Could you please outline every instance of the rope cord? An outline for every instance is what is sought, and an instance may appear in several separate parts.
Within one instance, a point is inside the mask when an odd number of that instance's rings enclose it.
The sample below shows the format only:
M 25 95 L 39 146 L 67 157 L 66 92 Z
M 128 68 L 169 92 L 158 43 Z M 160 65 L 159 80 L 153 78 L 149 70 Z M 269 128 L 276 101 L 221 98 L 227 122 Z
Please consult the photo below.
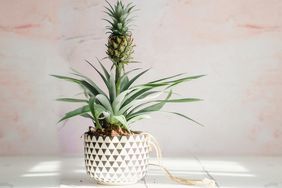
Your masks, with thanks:
M 216 186 L 215 181 L 211 179 L 205 178 L 201 180 L 193 179 L 188 179 L 174 176 L 170 173 L 168 169 L 161 164 L 162 155 L 161 151 L 160 146 L 155 137 L 148 133 L 141 133 L 146 136 L 147 136 L 148 142 L 150 146 L 155 150 L 157 158 L 158 164 L 150 163 L 148 165 L 160 167 L 167 175 L 170 179 L 180 184 L 189 185 L 202 185 L 211 187 L 215 187 Z M 152 148 L 151 149 L 152 152 Z

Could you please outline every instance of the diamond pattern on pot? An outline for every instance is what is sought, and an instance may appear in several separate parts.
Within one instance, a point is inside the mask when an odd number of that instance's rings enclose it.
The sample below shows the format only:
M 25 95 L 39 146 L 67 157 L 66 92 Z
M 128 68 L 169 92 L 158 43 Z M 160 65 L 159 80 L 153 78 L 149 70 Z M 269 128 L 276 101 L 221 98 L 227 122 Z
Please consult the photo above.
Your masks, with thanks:
M 139 134 L 128 136 L 108 137 L 110 136 L 91 136 L 84 134 L 84 143 L 85 161 L 87 173 L 99 183 L 106 184 L 129 184 L 134 183 L 141 179 L 146 175 L 148 163 L 149 151 L 149 146 L 145 135 Z

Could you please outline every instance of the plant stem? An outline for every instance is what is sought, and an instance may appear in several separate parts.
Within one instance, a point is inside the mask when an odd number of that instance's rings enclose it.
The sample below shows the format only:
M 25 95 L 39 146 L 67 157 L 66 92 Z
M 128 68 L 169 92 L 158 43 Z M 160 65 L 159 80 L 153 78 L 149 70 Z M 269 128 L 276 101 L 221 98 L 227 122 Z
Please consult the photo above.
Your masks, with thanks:
M 122 69 L 123 71 L 122 64 L 120 63 L 118 63 L 116 67 L 116 76 L 115 74 L 116 78 L 116 95 L 117 97 L 120 93 L 120 79 L 122 75 Z
M 97 129 L 101 129 L 102 131 L 102 127 L 99 121 L 98 116 L 97 118 L 94 110 L 94 116 L 93 114 L 95 123 L 93 122 L 96 128 Z

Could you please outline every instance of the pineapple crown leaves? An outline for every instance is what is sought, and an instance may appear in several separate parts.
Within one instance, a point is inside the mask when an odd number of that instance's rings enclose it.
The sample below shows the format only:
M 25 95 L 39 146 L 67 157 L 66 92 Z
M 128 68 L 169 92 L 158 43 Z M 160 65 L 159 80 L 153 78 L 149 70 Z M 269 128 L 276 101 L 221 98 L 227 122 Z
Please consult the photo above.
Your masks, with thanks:
M 135 6 L 131 3 L 124 5 L 121 0 L 117 0 L 116 4 L 113 6 L 107 1 L 108 6 L 105 12 L 110 16 L 111 20 L 105 19 L 110 25 L 107 28 L 110 34 L 107 45 L 107 52 L 108 57 L 113 63 L 109 72 L 97 58 L 97 60 L 101 67 L 100 69 L 87 60 L 86 61 L 102 79 L 107 90 L 103 89 L 90 78 L 76 71 L 72 72 L 71 76 L 51 75 L 59 79 L 71 82 L 81 87 L 84 94 L 84 98 L 61 98 L 57 101 L 77 103 L 82 103 L 82 106 L 67 113 L 61 118 L 59 122 L 73 117 L 80 116 L 91 119 L 97 129 L 110 128 L 114 125 L 129 131 L 129 125 L 136 121 L 146 118 L 153 112 L 158 112 L 168 103 L 183 103 L 200 101 L 200 99 L 194 98 L 174 98 L 172 90 L 174 87 L 182 83 L 202 77 L 205 75 L 189 76 L 183 74 L 179 74 L 167 77 L 141 84 L 135 84 L 135 81 L 145 74 L 149 69 L 140 72 L 131 77 L 131 73 L 140 69 L 134 69 L 126 72 L 124 68 L 125 64 L 134 62 L 132 56 L 134 52 L 134 48 L 133 39 L 129 30 L 129 24 L 132 20 L 131 13 L 135 10 Z M 167 112 L 185 118 L 195 123 L 200 124 L 186 115 L 176 112 Z
M 106 128 L 107 125 L 112 124 L 116 125 L 129 131 L 129 125 L 141 119 L 148 118 L 151 113 L 158 112 L 168 103 L 182 103 L 195 102 L 201 100 L 196 98 L 181 98 L 171 99 L 173 94 L 172 90 L 176 85 L 205 76 L 206 75 L 190 76 L 186 76 L 183 74 L 179 74 L 167 77 L 142 84 L 134 85 L 134 82 L 148 71 L 148 70 L 143 71 L 129 79 L 129 74 L 140 69 L 134 69 L 124 73 L 121 78 L 121 91 L 117 96 L 115 92 L 116 86 L 114 81 L 115 75 L 110 73 L 103 65 L 100 61 L 98 61 L 103 71 L 101 71 L 88 61 L 87 62 L 100 76 L 106 86 L 108 91 L 104 91 L 89 78 L 75 71 L 73 75 L 76 77 L 53 75 L 51 76 L 79 85 L 86 93 L 84 99 L 70 98 L 61 98 L 57 101 L 76 103 L 80 103 L 84 105 L 67 113 L 61 118 L 59 122 L 73 117 L 80 116 L 91 119 L 97 129 Z M 201 124 L 197 122 L 185 115 L 177 112 L 167 112 L 171 114 L 177 115 L 200 125 Z M 158 99 L 164 95 L 165 95 L 164 99 Z
M 130 3 L 126 5 L 121 2 L 123 1 L 118 0 L 116 4 L 113 7 L 107 0 L 108 7 L 105 6 L 106 11 L 104 11 L 109 17 L 110 15 L 111 20 L 107 19 L 103 19 L 110 24 L 106 28 L 108 33 L 115 35 L 127 35 L 129 32 L 129 24 L 132 22 L 133 18 L 134 17 L 130 17 L 131 13 L 135 10 L 135 5 L 132 5 L 132 3 Z

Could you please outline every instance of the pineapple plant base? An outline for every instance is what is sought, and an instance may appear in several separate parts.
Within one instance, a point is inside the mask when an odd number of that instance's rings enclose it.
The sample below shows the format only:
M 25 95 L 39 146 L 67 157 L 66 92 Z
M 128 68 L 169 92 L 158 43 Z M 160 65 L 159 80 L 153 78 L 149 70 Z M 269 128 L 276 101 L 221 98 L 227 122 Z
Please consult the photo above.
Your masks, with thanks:
M 105 136 L 94 134 L 84 133 L 84 142 L 85 162 L 87 174 L 89 174 L 91 178 L 94 178 L 98 184 L 115 185 L 121 185 L 134 184 L 145 176 L 147 172 L 149 153 L 149 145 L 148 140 L 146 136 L 140 132 L 136 132 L 130 135 L 124 136 Z
M 130 131 L 130 132 L 127 130 L 118 126 L 114 125 L 108 125 L 107 128 L 97 129 L 96 129 L 93 127 L 89 127 L 89 131 L 84 134 L 87 134 L 91 136 L 95 135 L 96 136 L 127 136 L 135 134 L 135 132 L 134 131 Z

